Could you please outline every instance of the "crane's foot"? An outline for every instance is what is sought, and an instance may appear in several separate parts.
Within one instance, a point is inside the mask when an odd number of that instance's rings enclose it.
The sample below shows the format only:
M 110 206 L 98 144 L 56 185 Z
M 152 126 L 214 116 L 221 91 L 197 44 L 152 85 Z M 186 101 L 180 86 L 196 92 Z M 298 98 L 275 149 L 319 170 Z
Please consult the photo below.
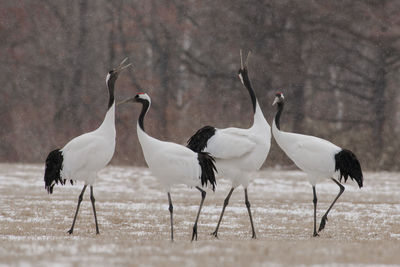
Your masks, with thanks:
M 253 232 L 252 237 L 252 239 L 257 239 L 256 234 L 257 233 Z
M 197 225 L 194 225 L 193 229 L 191 242 L 194 240 L 198 241 L 197 240 Z
M 66 232 L 71 235 L 73 233 L 73 229 L 71 229 Z
M 321 221 L 318 232 L 322 231 L 325 227 L 326 223 L 328 220 L 327 216 L 324 215 L 321 219 Z
M 318 237 L 320 235 L 316 232 L 314 232 L 313 237 Z
M 218 231 L 213 231 L 215 232 L 211 233 L 211 235 L 218 239 Z

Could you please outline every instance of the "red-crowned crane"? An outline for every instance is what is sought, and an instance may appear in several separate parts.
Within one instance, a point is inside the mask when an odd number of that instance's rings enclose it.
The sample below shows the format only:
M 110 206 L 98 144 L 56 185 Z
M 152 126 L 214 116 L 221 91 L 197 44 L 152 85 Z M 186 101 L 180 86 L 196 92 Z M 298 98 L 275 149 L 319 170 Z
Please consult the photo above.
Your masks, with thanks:
M 189 139 L 187 147 L 196 152 L 208 152 L 216 159 L 216 166 L 221 177 L 227 178 L 231 180 L 231 189 L 225 199 L 220 217 L 215 230 L 212 234 L 218 238 L 218 230 L 224 214 L 225 209 L 228 204 L 232 193 L 236 187 L 242 185 L 244 189 L 245 201 L 249 216 L 252 230 L 252 238 L 256 238 L 256 234 L 251 213 L 247 190 L 250 180 L 249 173 L 259 170 L 266 159 L 270 149 L 271 132 L 270 127 L 263 114 L 256 97 L 248 75 L 247 64 L 248 56 L 243 66 L 242 55 L 240 52 L 241 62 L 241 67 L 238 72 L 238 76 L 250 95 L 253 107 L 252 111 L 254 115 L 253 120 L 253 125 L 247 129 L 236 128 L 232 127 L 223 129 L 219 129 L 211 126 L 206 126 L 200 129 Z
M 354 153 L 347 149 L 343 149 L 328 141 L 317 137 L 306 135 L 280 131 L 280 117 L 284 107 L 284 97 L 282 93 L 278 92 L 274 100 L 273 105 L 277 104 L 277 112 L 272 125 L 272 133 L 277 143 L 290 159 L 302 170 L 307 174 L 313 190 L 314 218 L 314 231 L 313 236 L 318 236 L 316 229 L 316 210 L 317 204 L 316 183 L 324 179 L 330 179 L 338 185 L 340 189 L 338 194 L 326 212 L 322 217 L 318 232 L 324 229 L 327 219 L 328 213 L 345 189 L 340 183 L 343 176 L 345 183 L 349 177 L 357 182 L 360 189 L 363 185 L 363 176 L 360 164 Z M 339 177 L 339 182 L 334 177 L 334 176 Z
M 95 199 L 93 193 L 93 187 L 99 171 L 105 167 L 110 161 L 114 155 L 116 134 L 115 125 L 115 111 L 114 86 L 120 72 L 132 64 L 123 65 L 127 59 L 126 57 L 116 69 L 109 71 L 106 77 L 106 84 L 108 88 L 109 96 L 108 109 L 102 124 L 95 130 L 76 137 L 70 141 L 61 149 L 56 149 L 50 152 L 46 160 L 45 172 L 44 176 L 45 188 L 52 195 L 54 185 L 59 183 L 64 186 L 66 180 L 70 180 L 72 185 L 75 180 L 84 181 L 84 186 L 78 198 L 78 203 L 72 225 L 68 233 L 72 235 L 80 206 L 85 191 L 88 185 L 90 185 L 90 197 L 93 209 L 96 228 L 96 234 L 99 234 L 95 205 Z
M 216 171 L 214 164 L 214 159 L 207 153 L 201 152 L 197 153 L 182 145 L 170 142 L 162 141 L 150 136 L 144 129 L 144 118 L 150 107 L 151 101 L 150 97 L 144 93 L 139 93 L 135 97 L 124 100 L 120 103 L 134 101 L 142 104 L 142 109 L 138 119 L 137 128 L 137 134 L 144 156 L 146 162 L 151 171 L 158 179 L 166 191 L 168 196 L 171 228 L 171 240 L 173 241 L 174 237 L 173 232 L 173 207 L 170 193 L 172 185 L 179 184 L 184 184 L 192 187 L 196 187 L 201 193 L 202 198 L 193 228 L 192 237 L 192 241 L 197 238 L 197 224 L 204 200 L 206 196 L 206 192 L 199 186 L 207 186 L 207 182 L 211 185 L 213 190 L 215 190 L 216 181 L 214 171 Z

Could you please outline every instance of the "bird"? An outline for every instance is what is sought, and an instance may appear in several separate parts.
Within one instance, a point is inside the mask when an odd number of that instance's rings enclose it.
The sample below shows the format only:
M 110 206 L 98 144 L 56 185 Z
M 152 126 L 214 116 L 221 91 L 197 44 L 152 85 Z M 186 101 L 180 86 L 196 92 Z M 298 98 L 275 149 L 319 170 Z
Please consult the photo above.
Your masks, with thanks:
M 169 205 L 171 232 L 171 241 L 174 241 L 173 220 L 173 208 L 170 191 L 173 185 L 178 184 L 184 184 L 197 189 L 201 192 L 201 200 L 200 204 L 193 228 L 191 241 L 197 240 L 197 225 L 200 213 L 207 193 L 200 186 L 205 187 L 209 182 L 214 192 L 216 184 L 215 174 L 216 170 L 213 157 L 207 153 L 203 152 L 196 153 L 184 146 L 179 144 L 159 140 L 151 136 L 145 131 L 144 124 L 144 118 L 149 109 L 151 104 L 151 100 L 148 94 L 144 93 L 139 93 L 134 97 L 126 99 L 118 104 L 129 102 L 136 102 L 142 104 L 142 109 L 137 122 L 137 134 L 144 156 L 146 163 L 153 174 L 159 181 L 167 193 Z
M 86 133 L 74 138 L 66 144 L 63 148 L 54 150 L 49 153 L 46 159 L 44 176 L 45 188 L 49 194 L 53 193 L 54 186 L 59 183 L 63 186 L 68 179 L 72 185 L 77 180 L 83 181 L 84 185 L 78 199 L 78 203 L 71 228 L 68 233 L 72 235 L 81 202 L 86 189 L 89 184 L 90 188 L 90 196 L 95 220 L 96 234 L 100 234 L 97 219 L 93 189 L 93 185 L 97 177 L 97 173 L 109 163 L 113 156 L 115 149 L 115 140 L 116 136 L 115 123 L 115 106 L 114 91 L 115 83 L 120 72 L 130 66 L 131 64 L 124 65 L 127 59 L 126 57 L 118 67 L 108 72 L 106 79 L 109 95 L 108 108 L 104 119 L 102 123 L 96 130 Z
M 271 133 L 270 127 L 263 114 L 252 86 L 248 74 L 247 65 L 250 51 L 243 66 L 242 53 L 240 49 L 241 67 L 238 72 L 239 79 L 249 92 L 252 103 L 253 124 L 250 128 L 246 129 L 232 127 L 221 129 L 210 126 L 206 126 L 200 129 L 188 140 L 187 147 L 196 152 L 208 152 L 215 158 L 219 176 L 230 179 L 231 183 L 231 188 L 227 196 L 224 201 L 222 210 L 215 231 L 211 234 L 218 239 L 218 230 L 230 198 L 235 188 L 242 185 L 244 189 L 245 201 L 249 216 L 252 230 L 252 238 L 256 239 L 256 234 L 253 222 L 247 190 L 250 181 L 249 173 L 259 170 L 266 159 L 270 149 Z
M 277 112 L 272 124 L 272 131 L 274 138 L 279 146 L 296 165 L 308 175 L 309 182 L 312 186 L 313 193 L 314 215 L 314 224 L 313 237 L 320 235 L 318 233 L 324 229 L 327 221 L 328 214 L 335 203 L 344 191 L 345 187 L 341 184 L 343 176 L 346 183 L 348 177 L 356 181 L 360 189 L 363 187 L 363 175 L 360 163 L 355 154 L 351 151 L 340 147 L 326 140 L 313 136 L 287 132 L 281 131 L 280 126 L 280 119 L 284 106 L 284 96 L 281 92 L 277 92 L 274 100 L 273 105 L 277 105 Z M 317 206 L 316 183 L 325 179 L 330 179 L 339 186 L 339 192 L 334 200 L 324 215 L 322 216 L 318 232 L 316 230 L 316 210 Z M 334 178 L 338 177 L 339 181 Z

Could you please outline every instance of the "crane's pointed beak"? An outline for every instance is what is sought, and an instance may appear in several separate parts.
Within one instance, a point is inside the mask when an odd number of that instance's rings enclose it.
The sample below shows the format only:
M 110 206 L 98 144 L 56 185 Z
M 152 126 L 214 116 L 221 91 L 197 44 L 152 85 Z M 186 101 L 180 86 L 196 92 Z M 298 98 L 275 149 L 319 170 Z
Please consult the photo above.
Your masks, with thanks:
M 247 67 L 249 58 L 251 53 L 251 51 L 249 51 L 245 61 L 243 65 L 242 49 L 240 49 L 240 55 L 241 69 L 245 69 L 243 68 Z
M 251 51 L 249 51 L 245 61 L 244 66 L 247 67 L 249 58 L 251 54 Z
M 275 98 L 272 105 L 273 105 L 273 106 L 279 102 L 279 98 L 277 97 L 275 97 Z
M 242 54 L 242 50 L 240 48 L 240 55 L 241 69 L 245 68 L 243 66 Z
M 131 66 L 133 65 L 130 63 L 126 65 L 123 64 L 128 60 L 128 57 L 124 59 L 114 71 L 119 73 L 123 70 Z
M 130 97 L 128 98 L 127 98 L 121 101 L 117 102 L 116 106 L 117 104 L 117 106 L 123 104 L 124 104 L 131 101 L 133 102 L 135 98 L 136 97 Z

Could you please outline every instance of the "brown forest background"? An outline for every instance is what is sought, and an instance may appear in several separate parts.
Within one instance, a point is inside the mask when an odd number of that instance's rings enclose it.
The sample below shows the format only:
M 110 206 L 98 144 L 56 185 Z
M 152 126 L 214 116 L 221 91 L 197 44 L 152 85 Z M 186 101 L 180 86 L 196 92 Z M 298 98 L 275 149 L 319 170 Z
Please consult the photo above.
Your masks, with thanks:
M 205 125 L 220 127 L 248 127 L 252 124 L 251 100 L 236 75 L 240 64 L 239 49 L 253 51 L 249 63 L 249 73 L 265 116 L 270 123 L 276 111 L 271 105 L 277 89 L 285 94 L 287 105 L 281 122 L 284 130 L 319 136 L 356 152 L 365 169 L 399 170 L 400 128 L 399 86 L 400 56 L 400 0 L 287 1 L 281 0 L 223 0 L 219 1 L 171 0 L 91 0 L 62 1 L 44 0 L 26 1 L 2 0 L 0 4 L 0 162 L 43 162 L 50 150 L 61 147 L 73 137 L 96 128 L 101 122 L 105 114 L 108 98 L 105 82 L 106 73 L 127 55 L 135 67 L 121 74 L 116 86 L 116 100 L 122 99 L 140 92 L 148 92 L 152 98 L 152 106 L 146 121 L 148 131 L 155 137 L 183 143 L 199 128 Z M 136 136 L 136 122 L 140 109 L 139 105 L 126 105 L 116 108 L 117 146 L 113 163 L 141 165 L 145 162 Z M 265 166 L 288 165 L 289 161 L 272 140 L 272 147 Z

